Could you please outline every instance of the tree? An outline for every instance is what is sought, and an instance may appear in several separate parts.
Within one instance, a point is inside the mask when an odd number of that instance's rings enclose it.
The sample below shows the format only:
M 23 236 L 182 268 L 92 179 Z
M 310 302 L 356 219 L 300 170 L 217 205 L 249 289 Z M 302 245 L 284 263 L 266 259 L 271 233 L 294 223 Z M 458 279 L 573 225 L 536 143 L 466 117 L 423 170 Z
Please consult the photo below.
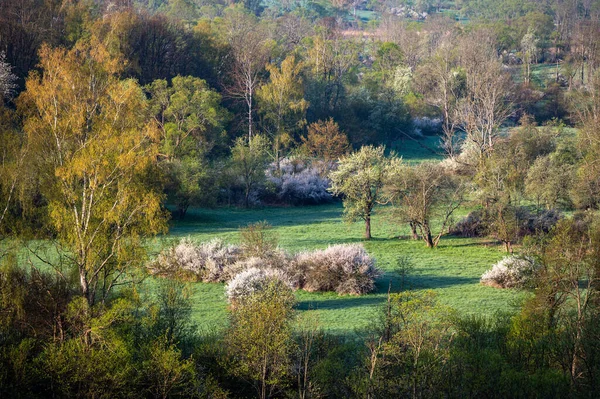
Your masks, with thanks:
M 385 202 L 382 196 L 382 190 L 384 183 L 391 172 L 398 167 L 400 160 L 394 157 L 388 158 L 384 155 L 385 149 L 382 145 L 378 147 L 368 146 L 363 146 L 360 150 L 349 155 L 341 157 L 339 161 L 338 169 L 330 173 L 331 185 L 330 191 L 334 194 L 343 196 L 344 212 L 345 219 L 352 221 L 362 218 L 365 222 L 365 239 L 371 239 L 371 218 L 374 206 Z
M 539 39 L 537 39 L 533 31 L 529 30 L 523 37 L 521 41 L 521 50 L 523 61 L 525 68 L 525 83 L 530 83 L 531 68 L 531 64 L 537 63 L 538 45 Z
M 347 136 L 341 132 L 337 123 L 331 118 L 327 120 L 315 122 L 308 126 L 308 132 L 307 136 L 302 138 L 304 148 L 310 156 L 324 160 L 329 163 L 334 161 L 347 153 L 350 147 Z
M 254 293 L 233 307 L 230 314 L 230 326 L 226 334 L 225 341 L 231 370 L 233 374 L 252 381 L 260 399 L 272 397 L 284 384 L 290 373 L 292 346 L 292 332 L 291 323 L 294 313 L 293 308 L 295 300 L 291 289 L 276 280 L 272 280 L 264 290 Z
M 171 80 L 171 86 L 164 80 L 156 80 L 146 87 L 151 97 L 150 102 L 155 119 L 161 133 L 161 156 L 167 160 L 189 156 L 196 157 L 208 153 L 222 140 L 223 132 L 223 126 L 228 118 L 227 111 L 220 105 L 221 97 L 216 91 L 212 90 L 204 80 L 190 76 L 185 77 L 177 76 Z
M 235 9 L 226 14 L 222 28 L 225 39 L 229 46 L 232 59 L 232 64 L 228 76 L 228 80 L 225 84 L 225 91 L 230 97 L 242 100 L 246 108 L 248 131 L 248 139 L 252 138 L 253 132 L 255 100 L 255 93 L 260 84 L 265 67 L 270 56 L 273 43 L 264 24 L 258 21 L 256 17 Z
M 421 237 L 428 247 L 432 248 L 437 246 L 441 237 L 449 223 L 454 212 L 463 203 L 464 185 L 457 177 L 452 176 L 439 165 L 428 163 L 424 163 L 416 166 L 405 166 L 395 171 L 388 179 L 386 190 L 392 201 L 398 209 L 402 219 L 410 224 L 414 237 L 418 228 Z M 434 217 L 439 217 L 441 224 L 438 234 L 434 236 L 431 229 L 431 222 Z
M 178 216 L 183 219 L 190 205 L 211 204 L 215 196 L 215 174 L 209 164 L 209 155 L 213 149 L 223 144 L 224 131 L 223 126 L 230 115 L 220 104 L 221 96 L 209 88 L 205 81 L 198 78 L 175 76 L 169 86 L 166 80 L 156 80 L 146 88 L 151 97 L 150 101 L 152 112 L 161 133 L 160 165 L 167 176 L 166 189 L 170 200 L 176 205 Z
M 595 377 L 590 373 L 595 367 L 589 361 L 593 354 L 585 352 L 589 345 L 585 339 L 588 333 L 587 328 L 595 329 L 593 320 L 598 321 L 598 290 L 600 286 L 600 277 L 598 273 L 600 265 L 600 258 L 598 250 L 600 243 L 600 226 L 598 218 L 589 213 L 561 220 L 549 235 L 533 245 L 530 249 L 536 256 L 540 265 L 536 278 L 535 295 L 532 299 L 538 318 L 547 322 L 546 328 L 565 336 L 561 344 L 560 362 L 564 370 L 570 374 L 571 380 L 576 386 Z
M 18 100 L 18 109 L 24 117 L 29 159 L 34 165 L 41 193 L 47 202 L 48 215 L 61 247 L 77 270 L 82 294 L 91 308 L 98 299 L 104 301 L 115 286 L 125 283 L 127 274 L 144 260 L 143 238 L 165 231 L 166 220 L 161 204 L 160 187 L 155 184 L 159 134 L 153 122 L 149 122 L 148 105 L 142 90 L 134 80 L 117 80 L 119 60 L 111 59 L 103 46 L 80 43 L 70 51 L 44 46 L 40 52 L 40 66 L 43 73 L 32 73 L 26 83 L 27 90 Z
M 15 83 L 17 78 L 12 72 L 12 67 L 5 59 L 5 53 L 0 52 L 0 104 L 6 99 L 10 99 L 12 97 L 14 89 L 17 87 Z
M 427 103 L 435 107 L 440 110 L 442 117 L 443 141 L 443 147 L 447 155 L 451 158 L 455 158 L 458 151 L 457 126 L 456 113 L 457 105 L 464 92 L 466 78 L 464 71 L 458 67 L 458 56 L 456 47 L 447 42 L 434 54 L 430 60 L 421 67 L 417 74 L 417 85 L 425 97 Z
M 476 32 L 463 39 L 460 45 L 460 63 L 466 72 L 466 94 L 457 107 L 456 116 L 460 126 L 465 131 L 467 141 L 476 147 L 480 160 L 491 154 L 499 137 L 499 128 L 512 112 L 512 105 L 509 99 L 511 92 L 511 83 L 510 76 L 504 71 L 501 63 L 497 58 L 494 40 L 487 32 Z
M 237 139 L 233 148 L 231 159 L 233 172 L 241 181 L 244 187 L 244 204 L 247 209 L 250 204 L 250 195 L 265 178 L 265 171 L 268 161 L 268 155 L 269 141 L 264 136 L 258 135 L 254 135 L 249 141 L 242 137 Z
M 302 80 L 300 76 L 302 64 L 297 62 L 294 54 L 283 59 L 280 68 L 270 63 L 266 68 L 270 75 L 269 82 L 260 87 L 256 93 L 259 108 L 264 120 L 263 126 L 272 138 L 273 150 L 273 157 L 279 170 L 281 154 L 294 140 L 294 133 L 303 127 L 306 122 L 305 117 L 308 104 L 303 95 Z

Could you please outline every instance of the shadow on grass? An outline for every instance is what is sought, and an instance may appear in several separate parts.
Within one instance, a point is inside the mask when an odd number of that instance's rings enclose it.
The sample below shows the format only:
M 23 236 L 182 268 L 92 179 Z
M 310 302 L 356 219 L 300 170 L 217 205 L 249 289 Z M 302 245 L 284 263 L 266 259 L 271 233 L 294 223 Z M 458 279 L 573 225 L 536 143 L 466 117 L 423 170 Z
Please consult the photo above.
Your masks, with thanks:
M 315 224 L 337 220 L 341 220 L 341 207 L 334 205 L 326 205 L 322 206 L 309 206 L 293 208 L 259 208 L 251 209 L 229 208 L 217 208 L 213 209 L 203 208 L 190 209 L 184 220 L 171 220 L 171 234 L 193 231 L 209 231 L 222 232 L 235 231 L 249 224 L 265 220 L 274 227 Z
M 298 302 L 297 309 L 302 310 L 328 310 L 345 309 L 357 307 L 362 307 L 378 305 L 385 302 L 386 298 L 379 295 L 374 295 L 357 296 L 348 296 L 314 301 L 310 300 L 306 300 Z
M 433 289 L 446 288 L 458 285 L 478 284 L 479 278 L 456 276 L 421 275 L 416 275 L 407 278 L 414 288 L 425 289 Z

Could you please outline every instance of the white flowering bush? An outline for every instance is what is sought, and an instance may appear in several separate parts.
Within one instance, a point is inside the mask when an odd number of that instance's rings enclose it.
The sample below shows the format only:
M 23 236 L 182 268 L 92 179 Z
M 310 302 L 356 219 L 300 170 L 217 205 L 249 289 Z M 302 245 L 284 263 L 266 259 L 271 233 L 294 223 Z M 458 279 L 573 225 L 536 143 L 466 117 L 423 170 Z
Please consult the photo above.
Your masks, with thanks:
M 334 291 L 340 294 L 360 295 L 372 291 L 375 284 L 375 280 L 381 273 L 375 266 L 374 258 L 370 257 L 362 245 L 354 244 L 333 245 L 324 250 L 304 253 L 299 254 L 296 259 L 296 269 L 301 273 L 300 284 L 306 291 Z
M 503 288 L 521 288 L 526 286 L 533 277 L 536 269 L 536 262 L 531 258 L 511 255 L 504 258 L 483 274 L 481 278 L 481 284 Z
M 319 168 L 308 165 L 302 161 L 285 158 L 280 161 L 279 171 L 274 163 L 270 165 L 266 172 L 268 181 L 274 186 L 278 200 L 294 204 L 316 204 L 332 201 L 332 196 L 327 190 L 329 187 L 329 181 L 323 174 Z
M 412 120 L 415 132 L 418 135 L 431 135 L 440 132 L 442 129 L 442 120 L 439 118 L 417 117 Z
M 266 256 L 257 257 L 257 256 L 244 257 L 232 264 L 226 266 L 223 272 L 224 281 L 228 281 L 241 272 L 252 268 L 265 269 L 275 269 L 287 272 L 287 268 L 293 263 L 293 258 L 285 252 L 280 250 L 272 251 Z
M 197 243 L 189 238 L 184 238 L 176 245 L 162 252 L 151 266 L 151 271 L 156 274 L 171 275 L 192 278 L 206 282 L 221 282 L 225 281 L 225 276 L 224 272 L 227 267 L 236 263 L 242 257 L 242 252 L 238 246 L 227 244 L 218 238 L 211 241 L 202 243 Z
M 227 282 L 227 297 L 234 298 L 242 291 L 251 291 L 259 282 L 253 281 L 268 278 L 276 278 L 290 288 L 311 291 L 334 291 L 340 294 L 358 295 L 370 292 L 374 289 L 376 279 L 381 273 L 375 266 L 375 261 L 360 244 L 348 244 L 331 246 L 326 249 L 303 253 L 293 256 L 284 251 L 277 249 L 258 256 L 246 253 L 241 246 L 229 245 L 218 239 L 203 243 L 197 243 L 188 238 L 184 238 L 177 244 L 163 251 L 149 267 L 152 274 L 208 282 Z
M 276 285 L 277 290 L 292 290 L 285 272 L 275 269 L 268 269 L 253 267 L 236 274 L 227 285 L 225 290 L 228 301 L 233 304 L 241 302 L 255 294 L 264 290 L 271 285 Z

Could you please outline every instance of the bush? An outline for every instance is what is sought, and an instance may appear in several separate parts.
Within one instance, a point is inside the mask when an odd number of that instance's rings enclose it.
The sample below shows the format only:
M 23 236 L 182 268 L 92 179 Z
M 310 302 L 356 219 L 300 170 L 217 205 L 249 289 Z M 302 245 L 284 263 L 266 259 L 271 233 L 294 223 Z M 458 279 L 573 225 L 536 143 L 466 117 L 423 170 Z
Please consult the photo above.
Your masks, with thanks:
M 152 274 L 208 282 L 229 282 L 234 287 L 241 282 L 233 281 L 275 276 L 289 287 L 295 289 L 305 289 L 309 291 L 334 291 L 340 294 L 359 295 L 373 291 L 375 280 L 381 273 L 375 266 L 374 259 L 370 257 L 363 247 L 357 244 L 336 245 L 320 251 L 301 253 L 295 257 L 270 245 L 264 243 L 273 243 L 255 231 L 244 245 L 240 247 L 226 244 L 218 239 L 204 243 L 196 243 L 188 238 L 184 238 L 176 245 L 162 252 L 149 268 Z
M 267 257 L 277 250 L 278 238 L 276 234 L 272 230 L 272 226 L 265 221 L 262 221 L 254 223 L 248 224 L 247 227 L 240 229 L 240 233 L 241 249 L 246 257 Z
M 238 274 L 244 271 L 252 268 L 263 269 L 272 269 L 279 270 L 286 272 L 292 262 L 292 258 L 285 251 L 275 250 L 262 257 L 253 256 L 249 257 L 245 257 L 232 264 L 227 266 L 224 270 L 224 280 L 229 281 L 235 277 Z
M 537 266 L 533 259 L 528 257 L 512 256 L 505 257 L 494 266 L 482 275 L 481 280 L 481 284 L 502 288 L 522 288 L 528 285 L 534 275 Z
M 263 291 L 272 285 L 276 285 L 278 291 L 286 290 L 291 291 L 291 285 L 284 271 L 273 269 L 264 269 L 253 267 L 236 274 L 226 287 L 226 295 L 230 303 L 234 304 L 242 302 L 253 295 Z
M 162 252 L 151 266 L 152 273 L 160 275 L 197 279 L 206 282 L 224 282 L 224 271 L 228 266 L 232 265 L 240 259 L 242 254 L 241 249 L 237 246 L 226 244 L 221 239 L 215 239 L 211 241 L 203 243 L 197 243 L 188 238 L 184 238 L 176 245 Z
M 300 284 L 306 291 L 334 291 L 340 294 L 360 295 L 374 290 L 375 279 L 382 273 L 375 267 L 374 259 L 369 256 L 362 245 L 352 244 L 330 246 L 324 250 L 299 254 L 296 260 L 296 268 L 302 275 Z
M 548 233 L 562 217 L 559 211 L 553 209 L 547 210 L 543 210 L 538 213 L 533 213 L 527 208 L 524 207 L 514 208 L 514 217 L 518 224 L 515 239 L 519 240 L 527 236 L 542 233 Z M 491 233 L 493 222 L 493 216 L 486 209 L 471 211 L 467 216 L 455 224 L 450 230 L 451 234 L 462 237 L 484 237 Z
M 455 235 L 461 237 L 482 237 L 486 235 L 488 230 L 488 226 L 483 214 L 484 211 L 478 210 L 471 212 L 465 217 L 456 223 L 450 230 L 450 234 Z
M 327 190 L 329 187 L 329 180 L 323 174 L 320 168 L 309 165 L 302 161 L 285 158 L 281 160 L 278 171 L 275 163 L 271 164 L 266 173 L 268 181 L 275 186 L 276 195 L 278 200 L 295 205 L 308 204 L 317 204 L 331 202 L 333 198 Z

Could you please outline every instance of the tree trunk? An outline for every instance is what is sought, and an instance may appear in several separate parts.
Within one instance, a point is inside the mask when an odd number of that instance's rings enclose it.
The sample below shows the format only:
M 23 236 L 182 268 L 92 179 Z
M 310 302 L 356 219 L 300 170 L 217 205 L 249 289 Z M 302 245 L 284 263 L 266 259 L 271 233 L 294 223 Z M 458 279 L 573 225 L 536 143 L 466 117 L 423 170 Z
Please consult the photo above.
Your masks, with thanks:
M 252 99 L 253 95 L 251 89 L 249 93 L 248 110 L 248 125 L 249 123 L 248 130 L 248 135 L 249 143 L 252 138 Z
M 419 238 L 417 231 L 417 226 L 415 222 L 409 222 L 410 227 L 411 229 L 412 239 L 414 240 L 418 240 Z
M 85 274 L 85 272 L 84 267 L 80 266 L 79 269 L 80 281 L 80 285 L 82 290 L 82 294 L 87 301 L 90 308 L 93 306 L 94 302 L 94 293 L 91 291 L 89 287 L 89 283 Z
M 246 188 L 244 202 L 245 208 L 249 208 L 249 201 L 250 189 L 248 188 Z
M 366 240 L 370 240 L 372 238 L 371 233 L 371 219 L 370 215 L 367 215 L 365 219 L 365 238 Z
M 428 224 L 429 223 L 424 223 L 422 229 L 423 240 L 425 241 L 428 248 L 433 248 L 434 244 L 430 228 Z

